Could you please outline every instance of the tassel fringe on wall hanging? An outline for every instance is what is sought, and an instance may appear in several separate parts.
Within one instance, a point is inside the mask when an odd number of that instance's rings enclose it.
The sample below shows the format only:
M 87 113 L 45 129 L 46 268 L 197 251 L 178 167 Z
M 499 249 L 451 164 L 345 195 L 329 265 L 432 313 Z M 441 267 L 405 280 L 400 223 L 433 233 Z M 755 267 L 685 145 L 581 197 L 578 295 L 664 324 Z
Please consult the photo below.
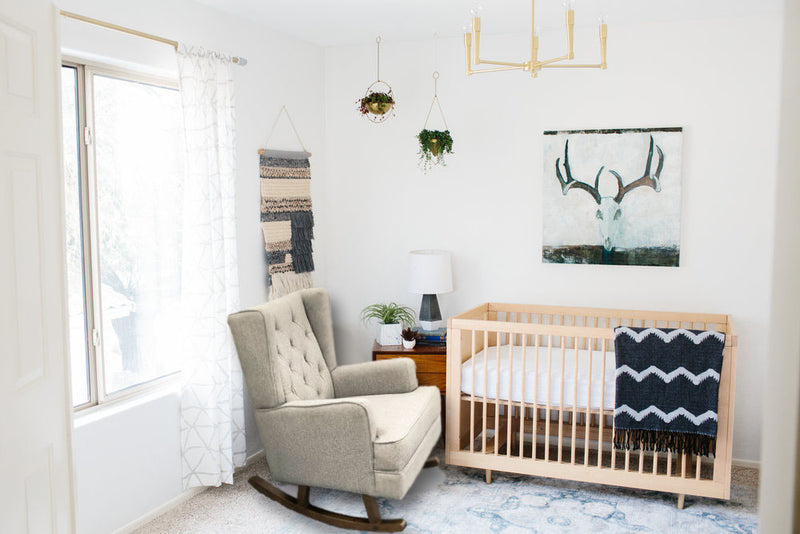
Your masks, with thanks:
M 310 153 L 306 151 L 259 150 L 259 166 L 261 190 L 261 211 L 260 220 L 265 243 L 267 284 L 269 288 L 269 299 L 272 300 L 298 290 L 313 287 L 312 275 L 314 268 L 312 241 L 314 225 L 310 186 L 311 182 Z M 292 122 L 284 106 L 281 113 L 285 111 Z M 304 147 L 297 134 L 300 145 Z

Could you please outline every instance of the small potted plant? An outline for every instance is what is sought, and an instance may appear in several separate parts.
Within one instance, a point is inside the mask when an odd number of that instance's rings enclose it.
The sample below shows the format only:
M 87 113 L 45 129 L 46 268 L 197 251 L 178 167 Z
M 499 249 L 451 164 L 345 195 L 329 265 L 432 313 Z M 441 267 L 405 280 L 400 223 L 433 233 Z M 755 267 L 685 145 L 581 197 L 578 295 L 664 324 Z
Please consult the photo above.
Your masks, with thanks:
M 419 141 L 420 147 L 419 153 L 421 166 L 425 171 L 429 170 L 432 166 L 440 164 L 445 165 L 444 159 L 444 155 L 452 153 L 453 140 L 448 129 L 443 131 L 423 129 L 417 136 Z
M 402 330 L 401 334 L 403 347 L 407 349 L 411 349 L 415 347 L 417 341 L 418 333 L 413 330 L 413 329 L 409 327 Z
M 380 116 L 384 115 L 393 109 L 395 102 L 391 92 L 387 92 L 373 91 L 357 101 L 360 113 L 364 115 L 370 114 Z
M 377 340 L 380 345 L 400 345 L 402 341 L 402 331 L 403 327 L 412 327 L 415 321 L 415 313 L 411 308 L 391 302 L 371 305 L 364 308 L 361 313 L 361 319 L 365 324 L 372 320 L 376 320 L 380 326 L 379 336 Z

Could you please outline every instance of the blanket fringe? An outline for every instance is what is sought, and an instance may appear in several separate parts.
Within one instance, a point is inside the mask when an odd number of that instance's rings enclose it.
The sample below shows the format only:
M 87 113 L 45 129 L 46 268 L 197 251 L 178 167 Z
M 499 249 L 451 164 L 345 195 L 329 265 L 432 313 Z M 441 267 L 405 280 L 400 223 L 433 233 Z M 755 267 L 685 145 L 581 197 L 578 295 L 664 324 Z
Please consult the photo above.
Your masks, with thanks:
M 699 434 L 649 430 L 639 429 L 625 429 L 615 428 L 613 440 L 615 449 L 628 450 L 636 450 L 640 449 L 648 451 L 663 452 L 671 451 L 673 452 L 705 456 L 709 456 L 716 450 L 716 441 L 715 437 Z

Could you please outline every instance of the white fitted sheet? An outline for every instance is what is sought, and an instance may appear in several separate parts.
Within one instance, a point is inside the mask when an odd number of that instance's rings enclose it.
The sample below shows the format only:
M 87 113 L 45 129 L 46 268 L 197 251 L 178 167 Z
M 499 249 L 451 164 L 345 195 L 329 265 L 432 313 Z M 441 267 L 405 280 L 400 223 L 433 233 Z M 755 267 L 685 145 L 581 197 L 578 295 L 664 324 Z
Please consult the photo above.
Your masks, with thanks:
M 472 365 L 475 361 L 474 396 L 484 397 L 484 384 L 486 384 L 486 398 L 509 401 L 509 380 L 511 372 L 511 401 L 520 402 L 522 398 L 522 346 L 515 346 L 501 345 L 499 363 L 500 384 L 498 393 L 497 380 L 498 373 L 497 346 L 480 352 L 462 364 L 461 391 L 468 395 L 473 393 Z M 563 393 L 563 408 L 586 409 L 589 383 L 589 350 L 578 350 L 577 393 L 575 386 L 575 349 L 566 348 L 564 360 Z M 591 395 L 589 401 L 589 409 L 599 409 L 601 402 L 605 410 L 613 410 L 615 402 L 615 356 L 613 352 L 606 352 L 604 372 L 602 351 L 593 350 L 592 357 Z M 526 403 L 546 405 L 548 397 L 548 347 L 539 347 L 538 371 L 536 367 L 536 347 L 525 347 L 525 386 L 524 399 Z M 550 406 L 561 406 L 562 395 L 561 390 L 562 378 L 561 367 L 562 349 L 553 347 L 550 363 Z M 513 353 L 513 370 L 511 358 Z

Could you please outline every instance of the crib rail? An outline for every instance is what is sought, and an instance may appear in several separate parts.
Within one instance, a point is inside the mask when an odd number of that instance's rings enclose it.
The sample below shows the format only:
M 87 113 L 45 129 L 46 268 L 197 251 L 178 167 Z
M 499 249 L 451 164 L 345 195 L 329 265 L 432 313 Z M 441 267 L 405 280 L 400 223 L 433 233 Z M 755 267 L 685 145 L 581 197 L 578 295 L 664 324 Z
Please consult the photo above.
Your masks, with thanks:
M 487 470 L 487 482 L 495 470 L 719 498 L 729 498 L 735 364 L 737 337 L 729 316 L 724 315 L 487 303 L 448 320 L 446 463 Z M 709 458 L 676 453 L 633 450 L 621 451 L 613 449 L 613 385 L 614 375 L 613 329 L 618 326 L 631 326 L 720 330 L 726 334 L 718 407 L 718 433 L 715 454 Z

